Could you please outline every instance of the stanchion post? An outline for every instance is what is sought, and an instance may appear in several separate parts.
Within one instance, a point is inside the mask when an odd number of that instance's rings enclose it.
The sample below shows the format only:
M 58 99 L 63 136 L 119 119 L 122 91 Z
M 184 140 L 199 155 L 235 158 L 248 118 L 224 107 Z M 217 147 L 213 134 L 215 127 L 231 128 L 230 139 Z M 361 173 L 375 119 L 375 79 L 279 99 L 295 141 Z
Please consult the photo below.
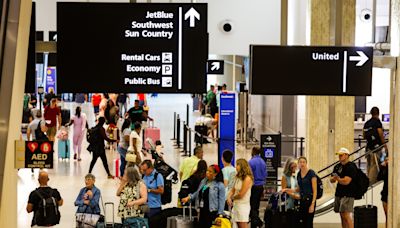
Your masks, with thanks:
M 176 121 L 177 115 L 175 111 L 174 114 L 174 123 L 173 132 L 173 136 L 172 140 L 176 140 Z
M 304 139 L 306 138 L 302 137 L 300 139 L 300 156 L 303 156 L 303 147 Z
M 186 123 L 187 122 L 183 121 L 183 149 L 180 151 L 185 153 L 184 154 L 183 156 L 186 156 L 187 152 L 187 132 Z
M 192 146 L 192 132 L 190 128 L 188 130 L 188 138 L 189 136 L 188 141 L 189 142 L 188 148 L 189 156 L 188 154 L 189 158 L 191 156 Z
M 177 148 L 180 148 L 180 118 L 178 113 L 177 118 L 177 120 L 176 127 L 177 125 L 176 129 L 177 133 L 176 144 Z
M 358 145 L 360 149 L 362 147 L 361 143 L 362 139 L 362 135 L 358 135 Z M 361 159 L 359 159 L 358 162 L 358 166 L 361 167 Z
M 189 104 L 187 104 L 186 109 L 186 123 L 189 127 Z

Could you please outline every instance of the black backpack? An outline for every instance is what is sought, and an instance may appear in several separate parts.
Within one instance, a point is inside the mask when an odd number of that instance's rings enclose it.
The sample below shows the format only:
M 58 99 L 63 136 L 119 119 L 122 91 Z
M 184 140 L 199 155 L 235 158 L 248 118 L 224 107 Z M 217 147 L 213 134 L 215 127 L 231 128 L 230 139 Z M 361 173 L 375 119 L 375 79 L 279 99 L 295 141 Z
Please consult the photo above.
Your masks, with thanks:
M 35 193 L 39 196 L 41 200 L 40 200 L 37 208 L 35 212 L 34 219 L 36 225 L 41 226 L 47 226 L 59 224 L 60 218 L 60 213 L 58 209 L 58 206 L 57 201 L 51 194 L 53 190 L 51 188 L 49 196 L 45 193 L 44 198 L 39 189 L 36 189 Z
M 40 120 L 34 133 L 35 133 L 35 140 L 40 141 L 47 141 L 49 140 L 45 133 L 42 131 L 41 126 L 41 121 L 43 120 Z
M 367 146 L 369 149 L 373 149 L 378 146 L 380 145 L 380 140 L 379 135 L 377 129 L 378 128 L 372 127 L 368 127 L 370 128 L 365 128 L 363 129 L 364 133 L 364 137 L 367 141 Z
M 362 198 L 367 191 L 369 187 L 369 179 L 365 173 L 353 163 L 357 171 L 356 177 L 355 180 L 352 180 L 353 184 L 354 182 L 353 188 L 354 186 L 354 198 L 357 200 L 362 199 Z
M 86 141 L 90 144 L 97 144 L 95 143 L 99 142 L 99 136 L 100 138 L 97 126 L 95 126 L 87 130 L 86 135 Z
M 161 201 L 162 205 L 164 205 L 170 203 L 172 200 L 172 181 L 170 180 L 166 180 L 163 176 L 164 182 L 164 191 L 162 195 L 161 196 Z M 157 184 L 157 178 L 159 174 L 157 171 L 154 176 L 154 180 L 152 181 L 156 181 Z
M 323 195 L 323 183 L 321 179 L 318 175 L 316 175 L 317 181 L 317 198 L 315 199 L 320 199 Z

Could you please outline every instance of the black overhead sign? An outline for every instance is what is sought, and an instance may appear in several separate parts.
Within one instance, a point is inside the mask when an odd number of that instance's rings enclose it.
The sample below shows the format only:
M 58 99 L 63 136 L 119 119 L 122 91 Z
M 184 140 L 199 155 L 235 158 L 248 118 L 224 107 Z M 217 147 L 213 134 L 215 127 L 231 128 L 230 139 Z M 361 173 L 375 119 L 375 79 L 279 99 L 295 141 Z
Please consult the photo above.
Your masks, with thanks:
M 373 49 L 369 47 L 326 47 L 294 46 L 266 46 L 250 45 L 250 52 L 251 60 L 250 67 L 250 94 L 277 95 L 338 95 L 361 96 L 371 96 L 372 66 Z
M 57 41 L 58 92 L 123 92 L 130 93 L 134 92 L 189 93 L 201 93 L 206 92 L 206 64 L 208 56 L 207 13 L 207 4 L 178 4 L 138 3 L 134 4 L 122 3 L 74 3 L 58 2 L 57 7 L 57 35 L 61 35 Z
M 223 75 L 224 73 L 224 60 L 208 60 L 207 63 L 207 74 L 216 74 Z

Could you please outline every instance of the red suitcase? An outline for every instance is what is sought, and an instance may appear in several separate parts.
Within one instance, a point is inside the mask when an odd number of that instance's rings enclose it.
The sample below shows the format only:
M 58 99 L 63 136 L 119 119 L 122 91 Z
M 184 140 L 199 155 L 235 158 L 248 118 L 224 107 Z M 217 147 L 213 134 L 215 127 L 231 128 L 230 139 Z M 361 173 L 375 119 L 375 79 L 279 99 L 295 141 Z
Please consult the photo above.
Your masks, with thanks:
M 149 127 L 144 129 L 144 145 L 146 149 L 151 149 L 152 144 L 154 146 L 155 146 L 155 142 L 158 140 L 160 140 L 160 129 L 155 127 L 154 128 L 154 123 L 152 120 L 149 125 Z M 147 141 L 149 141 L 150 138 L 151 144 Z M 152 148 L 154 149 L 156 148 Z
M 114 175 L 115 177 L 119 177 L 123 175 L 120 174 L 120 159 L 116 158 L 118 159 L 114 159 L 113 163 L 113 167 Z

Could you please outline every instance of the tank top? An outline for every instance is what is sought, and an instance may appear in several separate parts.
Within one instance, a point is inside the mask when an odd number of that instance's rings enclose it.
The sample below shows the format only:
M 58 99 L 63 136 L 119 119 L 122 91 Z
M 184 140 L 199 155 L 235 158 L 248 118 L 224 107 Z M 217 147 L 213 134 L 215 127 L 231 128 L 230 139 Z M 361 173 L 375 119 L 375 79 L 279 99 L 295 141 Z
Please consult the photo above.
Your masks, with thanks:
M 249 205 L 250 203 L 251 189 L 248 189 L 248 190 L 245 194 L 241 199 L 236 199 L 235 202 L 234 200 L 235 204 L 247 204 Z M 243 181 L 239 178 L 235 177 L 234 187 L 235 191 L 235 195 L 237 195 L 240 191 L 242 187 L 243 183 Z

